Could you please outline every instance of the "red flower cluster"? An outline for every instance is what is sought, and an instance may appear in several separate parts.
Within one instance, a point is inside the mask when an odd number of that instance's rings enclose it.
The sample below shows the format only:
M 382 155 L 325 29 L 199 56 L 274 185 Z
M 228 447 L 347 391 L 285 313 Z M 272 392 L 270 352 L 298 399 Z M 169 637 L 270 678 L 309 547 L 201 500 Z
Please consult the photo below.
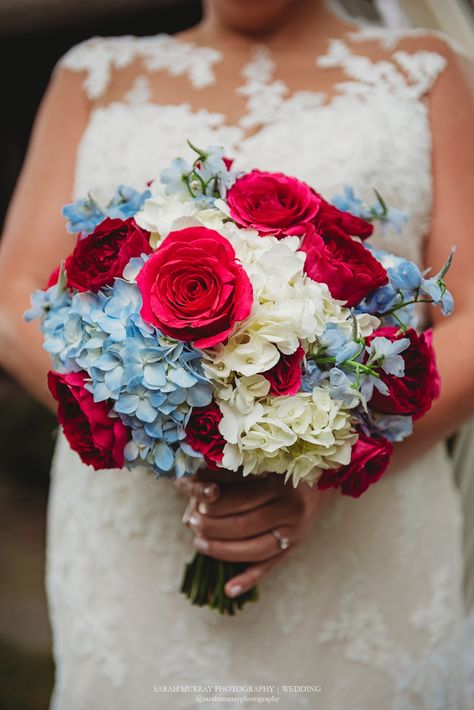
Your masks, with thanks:
M 354 236 L 364 239 L 371 235 L 374 227 L 367 221 L 340 210 L 330 204 L 303 182 L 279 173 L 267 173 L 255 170 L 238 179 L 227 195 L 231 216 L 239 225 L 256 229 L 262 236 L 269 235 L 279 238 L 289 235 L 298 235 L 303 237 L 302 249 L 307 255 L 305 266 L 306 273 L 315 281 L 327 284 L 333 297 L 347 302 L 347 306 L 354 306 L 371 292 L 388 282 L 388 276 L 384 268 L 359 241 L 353 240 Z
M 280 354 L 280 359 L 271 369 L 261 374 L 270 382 L 270 394 L 275 396 L 288 395 L 295 395 L 299 390 L 301 385 L 302 377 L 301 365 L 305 354 L 303 348 L 299 347 L 294 353 L 290 355 Z
M 114 417 L 109 416 L 111 406 L 106 402 L 95 402 L 91 393 L 83 386 L 87 375 L 83 372 L 65 374 L 49 371 L 48 376 L 48 386 L 54 398 L 58 403 L 58 420 L 72 449 L 79 454 L 83 462 L 97 470 L 123 467 L 124 461 L 124 447 L 130 437 L 129 431 L 118 416 Z
M 393 450 L 393 445 L 387 439 L 368 437 L 360 430 L 358 440 L 352 449 L 351 463 L 336 470 L 325 470 L 318 481 L 318 490 L 325 490 L 331 488 L 340 488 L 342 494 L 357 498 L 366 491 L 369 486 L 380 479 L 388 467 Z
M 96 292 L 102 287 L 113 284 L 114 278 L 122 277 L 124 268 L 132 257 L 138 257 L 143 253 L 148 254 L 152 252 L 149 242 L 149 233 L 139 228 L 132 218 L 126 220 L 105 218 L 95 229 L 91 234 L 78 239 L 75 249 L 65 262 L 65 267 L 67 278 L 67 287 L 83 292 L 88 291 Z M 53 272 L 48 283 L 48 287 L 56 283 L 59 275 L 59 268 Z
M 221 462 L 223 457 L 223 451 L 226 441 L 220 433 L 218 427 L 222 418 L 222 414 L 217 404 L 213 402 L 207 406 L 193 408 L 192 413 L 186 428 L 186 442 L 196 451 L 203 454 L 208 468 L 213 469 L 218 469 L 217 464 Z

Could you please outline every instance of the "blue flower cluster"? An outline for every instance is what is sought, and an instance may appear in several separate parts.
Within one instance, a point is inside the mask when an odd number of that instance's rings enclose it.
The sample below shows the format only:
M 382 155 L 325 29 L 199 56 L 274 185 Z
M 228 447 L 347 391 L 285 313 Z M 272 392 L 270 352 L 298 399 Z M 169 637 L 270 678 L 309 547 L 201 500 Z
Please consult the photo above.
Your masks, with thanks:
M 66 226 L 69 233 L 81 233 L 86 235 L 94 231 L 95 227 L 107 217 L 114 218 L 126 219 L 135 215 L 141 207 L 146 199 L 151 195 L 150 191 L 139 192 L 130 187 L 120 185 L 116 190 L 112 199 L 104 209 L 90 195 L 84 199 L 79 199 L 63 207 L 62 214 L 68 219 Z
M 366 205 L 361 199 L 356 196 L 353 188 L 346 184 L 343 189 L 343 194 L 338 194 L 334 195 L 331 201 L 340 210 L 345 211 L 369 221 L 380 221 L 383 229 L 390 225 L 396 231 L 400 233 L 405 225 L 409 221 L 409 216 L 396 208 L 390 207 L 386 204 L 381 195 L 376 191 L 377 201 L 372 205 Z
M 374 256 L 387 270 L 389 283 L 373 292 L 358 305 L 356 310 L 360 313 L 368 313 L 383 317 L 385 325 L 408 327 L 416 327 L 417 321 L 415 310 L 416 303 L 428 302 L 440 306 L 442 313 L 446 316 L 452 313 L 454 305 L 453 298 L 444 281 L 444 277 L 450 267 L 454 253 L 454 248 L 441 270 L 434 277 L 426 278 L 415 263 L 382 250 L 375 249 L 367 245 Z
M 40 316 L 45 340 L 44 347 L 51 355 L 54 369 L 60 372 L 85 370 L 91 378 L 86 387 L 92 392 L 95 401 L 112 400 L 114 409 L 131 430 L 132 438 L 125 448 L 125 458 L 130 467 L 142 464 L 152 467 L 158 475 L 183 475 L 197 470 L 203 458 L 186 445 L 184 429 L 192 408 L 208 405 L 212 398 L 211 386 L 203 374 L 200 354 L 189 345 L 169 339 L 152 326 L 144 322 L 140 315 L 141 295 L 136 284 L 132 282 L 146 257 L 133 258 L 125 270 L 123 279 L 116 279 L 113 286 L 96 293 L 82 292 L 69 295 L 58 286 L 53 286 L 45 292 L 37 292 L 33 297 L 34 306 L 27 315 L 29 319 Z

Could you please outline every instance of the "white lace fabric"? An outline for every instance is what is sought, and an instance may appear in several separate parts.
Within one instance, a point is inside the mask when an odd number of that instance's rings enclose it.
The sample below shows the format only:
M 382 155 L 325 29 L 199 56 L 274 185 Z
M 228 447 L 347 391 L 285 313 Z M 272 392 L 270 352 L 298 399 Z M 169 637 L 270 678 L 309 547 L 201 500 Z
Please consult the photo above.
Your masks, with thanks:
M 171 483 L 142 470 L 95 472 L 82 464 L 60 436 L 54 462 L 49 513 L 48 586 L 57 668 L 54 710 L 179 708 L 194 708 L 194 696 L 182 693 L 157 697 L 152 686 L 180 684 L 320 684 L 322 691 L 318 698 L 304 693 L 280 697 L 279 707 L 333 710 L 458 710 L 469 707 L 464 695 L 461 656 L 462 613 L 459 502 L 452 483 L 450 462 L 441 443 L 403 472 L 388 474 L 357 501 L 341 497 L 325 510 L 310 536 L 261 584 L 261 601 L 231 619 L 191 607 L 178 591 L 184 564 L 192 554 L 189 532 L 180 523 L 184 505 Z M 240 167 L 285 171 L 309 182 L 329 198 L 347 182 L 369 201 L 375 186 L 390 204 L 412 214 L 405 235 L 377 233 L 374 243 L 421 263 L 423 242 L 429 227 L 432 200 L 431 153 L 428 107 L 424 98 L 445 66 L 445 58 L 435 52 L 396 52 L 388 59 L 374 61 L 353 51 L 348 41 L 332 40 L 325 55 L 315 58 L 315 72 L 338 67 L 343 75 L 331 98 L 315 86 L 293 94 L 276 75 L 271 53 L 261 46 L 243 71 L 239 93 L 247 101 L 247 111 L 238 124 L 229 124 L 223 114 L 191 108 L 191 102 L 161 105 L 151 100 L 150 79 L 157 70 L 188 77 L 192 92 L 213 84 L 215 66 L 224 59 L 215 49 L 198 47 L 165 35 L 146 38 L 96 38 L 71 50 L 61 62 L 68 70 L 84 72 L 84 90 L 94 102 L 103 95 L 114 72 L 141 58 L 144 69 L 121 99 L 94 108 L 78 152 L 75 192 L 78 197 L 90 191 L 107 198 L 119 182 L 141 188 L 177 155 L 184 155 L 186 137 L 201 145 L 222 144 Z M 242 707 L 222 702 L 212 707 Z

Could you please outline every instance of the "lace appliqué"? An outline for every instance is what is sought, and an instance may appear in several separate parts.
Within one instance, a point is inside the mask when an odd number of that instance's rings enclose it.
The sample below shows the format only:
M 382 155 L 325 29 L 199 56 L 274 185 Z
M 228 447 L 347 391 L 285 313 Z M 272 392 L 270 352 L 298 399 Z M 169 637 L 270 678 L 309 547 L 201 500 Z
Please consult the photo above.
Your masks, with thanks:
M 369 586 L 373 580 L 366 579 L 356 571 L 346 577 L 344 593 L 341 598 L 339 614 L 336 618 L 325 623 L 319 636 L 319 641 L 324 644 L 332 643 L 344 644 L 344 656 L 348 661 L 367 666 L 385 675 L 393 684 L 393 698 L 391 710 L 442 710 L 459 708 L 458 661 L 459 655 L 456 651 L 456 635 L 453 631 L 455 616 L 451 597 L 452 591 L 447 567 L 443 566 L 433 574 L 431 584 L 431 597 L 410 616 L 408 622 L 409 628 L 421 633 L 421 638 L 414 640 L 410 649 L 406 643 L 401 648 L 396 638 L 395 628 L 390 628 L 386 622 L 382 605 L 376 602 Z M 355 559 L 348 563 L 354 568 Z
M 214 48 L 197 46 L 192 43 L 181 41 L 165 33 L 150 37 L 138 37 L 130 36 L 105 38 L 94 37 L 70 49 L 60 61 L 59 65 L 73 71 L 85 71 L 84 88 L 88 97 L 92 100 L 100 98 L 106 90 L 113 70 L 126 68 L 137 58 L 143 58 L 145 68 L 149 71 L 167 70 L 174 76 L 188 76 L 194 88 L 199 89 L 213 84 L 215 80 L 213 66 L 222 59 L 222 54 Z
M 336 86 L 337 90 L 357 95 L 364 95 L 369 91 L 378 90 L 386 94 L 395 94 L 401 97 L 420 99 L 428 92 L 446 65 L 446 59 L 436 52 L 420 51 L 410 54 L 400 51 L 394 53 L 393 58 L 396 63 L 386 60 L 374 61 L 366 56 L 353 54 L 347 44 L 341 40 L 332 40 L 326 55 L 317 58 L 316 62 L 318 66 L 326 68 L 342 68 L 353 81 L 340 82 Z
M 241 73 L 246 82 L 236 91 L 247 98 L 247 108 L 245 116 L 240 120 L 239 125 L 246 129 L 251 129 L 260 126 L 284 120 L 286 116 L 290 119 L 292 112 L 310 110 L 320 107 L 324 101 L 324 94 L 310 91 L 299 91 L 289 96 L 289 90 L 286 84 L 281 80 L 273 80 L 275 65 L 270 50 L 262 46 L 255 49 L 253 58 L 243 69 Z

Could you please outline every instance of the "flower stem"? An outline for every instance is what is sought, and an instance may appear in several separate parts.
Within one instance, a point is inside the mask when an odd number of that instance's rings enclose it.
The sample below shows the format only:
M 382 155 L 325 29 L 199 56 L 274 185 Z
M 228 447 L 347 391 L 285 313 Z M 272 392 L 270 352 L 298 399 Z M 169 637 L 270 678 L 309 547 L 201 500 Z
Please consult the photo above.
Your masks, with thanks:
M 181 591 L 190 601 L 193 605 L 204 606 L 217 610 L 221 615 L 234 615 L 237 609 L 241 609 L 247 601 L 258 601 L 258 590 L 256 586 L 235 598 L 229 598 L 225 592 L 225 586 L 228 581 L 245 570 L 248 566 L 244 563 L 228 563 L 202 554 L 198 552 L 186 566 L 181 586 Z

